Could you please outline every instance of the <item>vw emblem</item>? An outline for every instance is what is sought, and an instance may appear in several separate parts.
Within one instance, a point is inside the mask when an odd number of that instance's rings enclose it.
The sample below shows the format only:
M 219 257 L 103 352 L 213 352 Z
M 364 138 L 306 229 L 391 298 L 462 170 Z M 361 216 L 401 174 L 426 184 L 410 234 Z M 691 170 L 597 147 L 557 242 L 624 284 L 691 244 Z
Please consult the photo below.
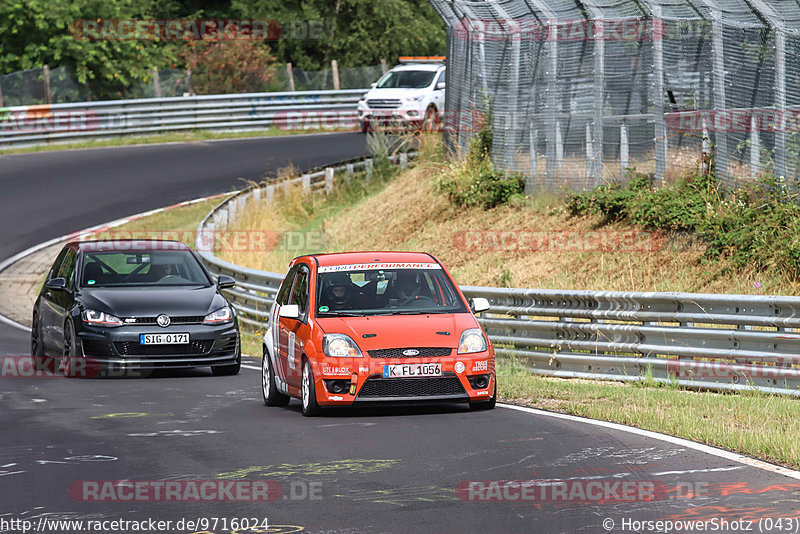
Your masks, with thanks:
M 169 316 L 165 314 L 162 314 L 157 317 L 156 321 L 159 326 L 164 328 L 168 327 L 171 323 L 171 320 Z
M 408 350 L 404 350 L 402 354 L 405 356 L 410 357 L 417 356 L 419 353 L 419 351 L 415 349 L 406 349 Z

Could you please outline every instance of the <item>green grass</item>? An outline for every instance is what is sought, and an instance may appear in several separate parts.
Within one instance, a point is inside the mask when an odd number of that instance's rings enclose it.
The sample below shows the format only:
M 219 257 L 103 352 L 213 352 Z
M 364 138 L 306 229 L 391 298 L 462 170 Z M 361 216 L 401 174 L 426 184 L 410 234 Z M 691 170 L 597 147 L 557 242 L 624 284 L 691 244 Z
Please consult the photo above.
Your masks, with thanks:
M 800 405 L 798 399 L 753 392 L 726 394 L 685 390 L 670 384 L 660 386 L 651 381 L 636 385 L 623 383 L 542 377 L 531 373 L 517 362 L 499 358 L 497 370 L 500 401 L 619 423 L 663 433 L 730 450 L 794 468 L 800 467 L 800 442 L 796 434 L 796 424 L 800 416 Z
M 186 132 L 178 132 L 153 135 L 124 137 L 105 139 L 95 139 L 72 143 L 42 145 L 27 147 L 0 149 L 0 154 L 18 154 L 54 151 L 122 146 L 179 142 L 198 142 L 211 140 L 283 136 L 305 134 L 331 133 L 337 130 L 284 130 L 273 127 L 265 130 L 257 130 L 242 132 L 220 132 L 204 130 L 193 130 Z

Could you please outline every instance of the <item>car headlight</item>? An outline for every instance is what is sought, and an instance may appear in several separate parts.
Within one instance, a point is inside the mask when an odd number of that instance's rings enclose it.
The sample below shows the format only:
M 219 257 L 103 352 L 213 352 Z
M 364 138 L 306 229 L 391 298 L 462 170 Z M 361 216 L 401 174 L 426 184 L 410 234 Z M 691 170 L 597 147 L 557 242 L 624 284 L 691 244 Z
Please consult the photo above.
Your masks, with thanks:
M 118 317 L 99 311 L 89 309 L 82 312 L 82 318 L 84 323 L 94 326 L 109 327 L 121 326 L 122 322 Z
M 220 324 L 232 321 L 233 315 L 231 308 L 227 306 L 219 309 L 214 312 L 210 313 L 204 317 L 203 324 Z
M 358 358 L 362 357 L 362 353 L 357 345 L 349 336 L 342 334 L 325 334 L 323 337 L 323 353 L 329 357 L 345 357 Z
M 425 95 L 417 95 L 419 96 L 407 97 L 404 99 L 408 102 L 419 102 L 423 100 L 424 96 Z
M 477 328 L 467 329 L 462 333 L 458 348 L 458 354 L 465 354 L 487 351 L 487 344 L 485 339 L 481 330 Z

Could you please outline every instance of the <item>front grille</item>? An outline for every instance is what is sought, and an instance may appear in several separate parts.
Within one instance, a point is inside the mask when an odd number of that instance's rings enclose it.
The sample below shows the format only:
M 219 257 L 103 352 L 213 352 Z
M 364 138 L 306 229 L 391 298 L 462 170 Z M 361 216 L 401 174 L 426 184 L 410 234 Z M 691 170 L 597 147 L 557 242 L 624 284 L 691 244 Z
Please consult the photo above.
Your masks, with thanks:
M 359 398 L 412 397 L 424 397 L 454 395 L 464 395 L 465 391 L 458 378 L 450 372 L 441 377 L 417 378 L 398 378 L 384 379 L 376 375 L 367 379 L 359 393 Z
M 401 101 L 398 99 L 367 99 L 367 106 L 371 109 L 395 109 L 400 107 Z
M 170 316 L 171 323 L 172 325 L 181 324 L 201 324 L 206 316 Z M 130 317 L 122 320 L 125 325 L 157 325 L 156 317 Z
M 411 358 L 444 357 L 449 356 L 452 352 L 452 348 L 442 347 L 409 347 L 405 348 L 379 349 L 367 351 L 371 358 Z M 408 356 L 404 355 L 403 352 L 409 350 L 414 350 L 418 351 L 418 355 Z
M 207 354 L 210 350 L 214 340 L 200 340 L 198 341 L 192 341 L 188 344 L 182 345 L 141 345 L 137 342 L 115 342 L 114 344 L 117 351 L 121 356 L 169 356 L 200 355 Z

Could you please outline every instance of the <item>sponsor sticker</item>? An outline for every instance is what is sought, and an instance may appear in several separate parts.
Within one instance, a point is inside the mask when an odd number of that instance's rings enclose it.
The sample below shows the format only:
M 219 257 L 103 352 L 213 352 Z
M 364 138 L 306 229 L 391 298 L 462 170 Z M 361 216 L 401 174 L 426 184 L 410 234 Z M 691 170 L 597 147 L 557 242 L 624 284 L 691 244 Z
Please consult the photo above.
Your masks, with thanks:
M 377 262 L 373 263 L 368 263 L 328 266 L 323 266 L 318 269 L 319 273 L 339 272 L 348 271 L 375 270 L 408 269 L 441 269 L 440 265 L 436 263 L 382 262 Z

